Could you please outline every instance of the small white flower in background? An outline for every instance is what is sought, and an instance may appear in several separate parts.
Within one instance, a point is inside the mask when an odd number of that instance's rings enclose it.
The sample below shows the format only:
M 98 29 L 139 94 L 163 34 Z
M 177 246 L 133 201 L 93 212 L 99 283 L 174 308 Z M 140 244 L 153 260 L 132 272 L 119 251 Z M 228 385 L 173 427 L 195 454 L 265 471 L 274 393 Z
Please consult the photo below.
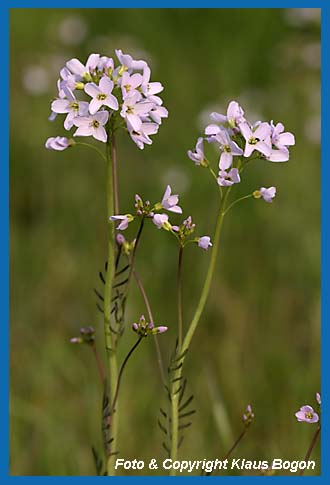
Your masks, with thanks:
M 258 190 L 254 191 L 253 194 L 254 198 L 258 199 L 263 198 L 263 200 L 269 203 L 273 202 L 273 200 L 276 195 L 276 187 L 273 186 L 268 188 L 262 187 Z
M 197 242 L 199 247 L 205 250 L 208 250 L 210 246 L 211 248 L 212 246 L 211 240 L 209 236 L 203 236 L 199 238 Z
M 104 126 L 107 123 L 109 115 L 108 111 L 100 111 L 92 115 L 84 117 L 78 117 L 74 118 L 73 122 L 77 129 L 73 136 L 92 136 L 96 139 L 103 142 L 107 142 L 107 134 Z

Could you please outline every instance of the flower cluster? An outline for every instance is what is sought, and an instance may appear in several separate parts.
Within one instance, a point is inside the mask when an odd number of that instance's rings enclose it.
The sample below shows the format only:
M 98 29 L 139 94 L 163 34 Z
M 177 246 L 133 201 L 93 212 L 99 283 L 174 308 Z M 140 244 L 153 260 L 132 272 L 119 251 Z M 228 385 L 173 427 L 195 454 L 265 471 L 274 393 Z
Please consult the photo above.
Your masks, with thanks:
M 242 420 L 245 426 L 245 427 L 249 427 L 253 420 L 255 416 L 252 410 L 251 404 L 250 406 L 249 404 L 246 408 L 245 412 L 242 417 Z
M 319 417 L 318 413 L 314 411 L 313 407 L 309 405 L 303 405 L 295 414 L 296 417 L 299 422 L 304 422 L 312 424 L 315 423 L 319 422 Z M 316 393 L 316 400 L 319 406 L 321 406 L 321 397 L 319 393 Z
M 259 121 L 252 125 L 245 117 L 244 109 L 235 101 L 231 101 L 228 106 L 226 114 L 220 114 L 216 112 L 211 113 L 210 117 L 212 122 L 205 129 L 205 140 L 209 143 L 215 144 L 218 148 L 220 153 L 219 162 L 219 171 L 217 181 L 220 186 L 230 186 L 241 181 L 240 174 L 242 169 L 252 155 L 257 158 L 261 158 L 273 162 L 284 162 L 289 160 L 289 147 L 295 144 L 295 139 L 293 133 L 285 132 L 283 123 L 265 122 Z M 204 151 L 204 138 L 199 137 L 194 151 L 189 150 L 188 153 L 189 158 L 194 161 L 196 166 L 209 167 L 209 162 L 206 157 Z M 260 189 L 260 196 L 269 203 L 276 193 L 272 195 L 264 194 Z M 268 190 L 275 188 L 265 189 Z
M 75 58 L 68 61 L 60 71 L 60 78 L 57 83 L 58 95 L 56 99 L 52 101 L 50 120 L 54 120 L 58 114 L 65 114 L 64 127 L 67 131 L 76 128 L 72 136 L 91 136 L 102 142 L 107 142 L 109 123 L 113 129 L 125 126 L 131 138 L 139 148 L 143 149 L 145 144 L 151 145 L 152 141 L 150 135 L 156 134 L 163 118 L 168 118 L 168 112 L 158 94 L 164 89 L 160 82 L 150 82 L 151 71 L 147 63 L 143 60 L 134 60 L 129 54 L 123 54 L 121 50 L 116 50 L 116 56 L 119 62 L 116 66 L 114 59 L 100 54 L 91 54 L 85 64 Z M 63 150 L 70 145 L 69 139 L 57 137 L 48 139 L 46 143 L 46 148 L 56 150 Z M 83 99 L 79 99 L 79 94 L 83 94 Z M 53 141 L 57 139 L 61 139 L 57 144 Z
M 89 326 L 89 327 L 80 329 L 80 336 L 71 338 L 70 341 L 71 343 L 78 344 L 84 343 L 90 345 L 94 345 L 95 341 L 95 331 L 93 327 Z
M 151 334 L 152 335 L 163 333 L 167 331 L 169 327 L 163 326 L 155 327 L 153 323 L 152 322 L 148 323 L 145 318 L 143 314 L 141 316 L 138 323 L 133 323 L 132 327 L 133 331 L 137 333 L 140 337 L 146 337 Z
M 193 233 L 195 229 L 195 224 L 193 224 L 191 216 L 184 220 L 180 226 L 174 225 L 170 223 L 168 214 L 164 213 L 163 210 L 178 214 L 182 214 L 182 208 L 178 205 L 179 201 L 179 194 L 172 194 L 172 190 L 170 185 L 167 185 L 166 189 L 161 201 L 152 206 L 149 200 L 144 202 L 138 194 L 135 195 L 135 204 L 136 214 L 113 215 L 109 217 L 111 221 L 119 222 L 116 229 L 121 231 L 126 230 L 129 224 L 134 221 L 136 217 L 143 217 L 150 218 L 154 224 L 158 229 L 164 229 L 174 234 L 179 241 L 181 246 L 185 245 L 189 238 Z M 206 250 L 213 245 L 212 244 L 209 236 L 204 236 L 194 239 L 189 239 L 189 242 L 196 242 L 200 248 Z

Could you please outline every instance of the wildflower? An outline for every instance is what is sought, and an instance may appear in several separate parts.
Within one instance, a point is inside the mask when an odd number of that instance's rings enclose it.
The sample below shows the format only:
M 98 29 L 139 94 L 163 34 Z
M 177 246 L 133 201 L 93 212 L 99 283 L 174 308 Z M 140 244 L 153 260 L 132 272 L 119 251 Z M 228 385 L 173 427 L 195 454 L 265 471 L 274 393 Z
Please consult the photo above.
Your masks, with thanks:
M 141 74 L 137 73 L 131 74 L 126 71 L 122 75 L 120 83 L 122 92 L 123 99 L 124 98 L 136 90 L 136 88 L 140 87 L 143 81 L 143 78 Z
M 133 323 L 132 327 L 133 331 L 137 333 L 138 335 L 142 337 L 146 337 L 150 334 L 157 334 L 166 332 L 168 329 L 168 327 L 164 326 L 155 327 L 153 323 L 152 322 L 148 323 L 145 318 L 143 314 L 141 316 L 138 323 Z
M 218 184 L 221 186 L 230 186 L 236 183 L 240 183 L 240 176 L 238 171 L 237 168 L 232 168 L 228 173 L 224 170 L 220 170 L 219 172 L 219 176 L 217 180 Z
M 74 144 L 73 140 L 69 140 L 68 138 L 64 137 L 56 136 L 58 137 L 51 137 L 46 140 L 45 147 L 48 149 L 53 150 L 62 151 L 68 148 Z
M 285 162 L 289 160 L 289 150 L 285 147 L 284 147 L 280 149 L 272 149 L 270 155 L 265 157 L 268 160 L 274 162 Z
M 209 236 L 202 236 L 204 237 L 200 237 L 197 242 L 199 247 L 205 250 L 207 250 L 213 245 Z
M 226 115 L 223 115 L 216 112 L 212 112 L 210 116 L 211 120 L 219 124 L 224 125 L 228 124 L 228 126 L 238 132 L 238 126 L 246 121 L 244 117 L 244 112 L 240 105 L 235 101 L 231 101 L 228 106 Z M 221 129 L 217 124 L 211 124 L 206 127 L 205 132 L 206 135 L 215 135 L 219 133 Z
M 116 55 L 123 68 L 123 71 L 128 70 L 130 71 L 135 70 L 143 70 L 147 65 L 146 61 L 140 60 L 134 60 L 129 54 L 125 54 L 124 54 L 121 49 L 115 50 Z
M 190 150 L 189 149 L 187 153 L 189 158 L 193 161 L 194 161 L 196 166 L 207 166 L 208 164 L 206 160 L 204 155 L 203 138 L 199 137 L 196 144 L 195 151 Z
M 269 203 L 273 202 L 273 198 L 275 197 L 276 193 L 276 187 L 272 187 L 274 186 L 268 188 L 262 187 L 258 190 L 254 191 L 253 194 L 254 198 L 259 199 L 259 198 L 263 198 L 264 200 L 265 201 Z
M 242 417 L 243 422 L 246 427 L 250 426 L 255 416 L 252 410 L 251 404 L 250 406 L 249 404 L 246 408 L 245 412 Z
M 131 138 L 140 149 L 144 149 L 144 144 L 151 145 L 152 143 L 152 139 L 151 141 L 150 135 L 156 134 L 158 131 L 159 125 L 155 123 L 147 122 L 143 122 L 139 130 L 138 131 L 134 130 L 131 128 L 129 128 L 129 133 Z
M 294 414 L 299 422 L 315 423 L 319 421 L 319 417 L 312 407 L 308 405 L 305 405 L 301 407 L 299 411 Z
M 127 214 L 125 215 L 114 215 L 109 218 L 112 221 L 122 221 L 117 227 L 116 229 L 119 230 L 123 230 L 127 229 L 129 223 L 133 221 L 134 219 L 134 218 L 131 214 Z
M 107 139 L 107 134 L 104 126 L 107 122 L 109 117 L 108 111 L 99 111 L 93 115 L 82 117 L 78 117 L 74 119 L 74 125 L 78 127 L 76 131 L 73 136 L 92 136 L 96 139 L 105 143 L 106 143 Z
M 133 92 L 132 94 L 126 97 L 123 103 L 121 113 L 120 113 L 123 118 L 125 118 L 128 124 L 129 130 L 139 132 L 142 126 L 142 119 L 140 118 L 147 116 L 149 112 L 153 106 L 153 103 L 141 101 L 141 94 L 137 92 Z
M 223 170 L 227 170 L 232 164 L 233 160 L 233 156 L 239 156 L 243 154 L 243 150 L 234 142 L 230 138 L 228 132 L 225 130 L 221 130 L 213 137 L 212 141 L 220 143 L 221 154 L 219 164 L 219 168 Z
M 152 219 L 154 224 L 156 225 L 158 229 L 165 228 L 166 228 L 167 225 L 170 225 L 168 221 L 168 219 L 169 219 L 167 214 L 155 214 Z
M 154 103 L 148 114 L 153 121 L 159 125 L 162 123 L 162 118 L 167 118 L 168 116 L 168 110 L 160 104 L 156 103 Z
M 102 106 L 106 106 L 114 110 L 118 110 L 118 101 L 116 97 L 112 93 L 113 88 L 115 84 L 106 76 L 101 78 L 98 86 L 94 83 L 87 83 L 84 88 L 86 93 L 93 98 L 89 104 L 89 111 L 92 115 L 96 113 Z
M 52 102 L 51 107 L 52 113 L 61 114 L 67 114 L 66 118 L 64 122 L 64 128 L 69 131 L 74 125 L 74 119 L 79 116 L 84 116 L 88 115 L 88 103 L 84 101 L 78 101 L 71 90 L 66 87 L 64 91 L 67 98 L 57 99 Z
M 149 66 L 146 65 L 143 71 L 143 80 L 141 88 L 144 95 L 147 97 L 160 93 L 164 89 L 161 83 L 159 82 L 150 82 L 151 71 L 149 67 Z
M 91 80 L 90 71 L 95 69 L 99 62 L 100 58 L 100 54 L 90 54 L 87 60 L 86 65 L 83 65 L 78 59 L 74 58 L 68 61 L 66 64 L 67 69 L 73 74 L 77 75 L 82 79 Z
M 289 132 L 284 132 L 284 125 L 281 123 L 277 123 L 275 126 L 272 120 L 270 124 L 271 128 L 271 140 L 273 145 L 280 150 L 285 147 L 295 145 L 295 138 L 293 134 Z
M 164 209 L 172 212 L 181 214 L 182 212 L 182 208 L 177 205 L 179 200 L 179 196 L 176 194 L 171 195 L 171 189 L 170 185 L 167 185 L 161 204 Z
M 317 403 L 321 406 L 321 397 L 320 393 L 316 393 L 316 399 Z
M 249 157 L 255 149 L 266 156 L 270 156 L 272 150 L 270 141 L 271 129 L 270 125 L 266 122 L 260 123 L 258 127 L 253 131 L 246 121 L 245 123 L 240 123 L 239 127 L 242 134 L 246 141 L 244 156 Z

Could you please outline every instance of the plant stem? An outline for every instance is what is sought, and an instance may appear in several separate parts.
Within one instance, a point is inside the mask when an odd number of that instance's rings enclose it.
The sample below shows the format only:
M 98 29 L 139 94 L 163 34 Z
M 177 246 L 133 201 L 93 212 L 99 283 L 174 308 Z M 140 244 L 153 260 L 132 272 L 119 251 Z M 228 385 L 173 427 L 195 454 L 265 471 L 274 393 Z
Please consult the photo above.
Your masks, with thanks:
M 76 145 L 85 146 L 95 150 L 101 157 L 106 163 L 107 161 L 107 159 L 101 151 L 96 147 L 95 146 L 88 143 L 82 142 L 77 142 L 75 143 Z
M 140 278 L 136 270 L 133 270 L 133 274 L 136 281 L 138 287 L 140 291 L 145 304 L 150 322 L 154 324 L 154 320 L 149 301 L 145 291 L 144 287 Z M 165 377 L 163 361 L 157 333 L 153 335 L 157 356 L 157 360 L 159 367 L 162 382 L 165 386 L 166 381 Z
M 230 192 L 230 187 L 228 187 L 221 198 L 219 211 L 216 223 L 216 227 L 212 251 L 210 263 L 198 305 L 182 344 L 178 356 L 183 355 L 180 360 L 181 366 L 174 374 L 171 386 L 171 438 L 170 457 L 174 462 L 177 458 L 178 453 L 179 401 L 179 395 L 178 388 L 182 379 L 182 374 L 185 357 L 185 354 L 189 348 L 193 336 L 198 324 L 206 303 L 210 288 L 215 268 L 222 226 L 225 215 L 225 211 L 227 199 Z M 176 471 L 172 467 L 170 475 L 174 476 L 176 475 Z
M 117 157 L 117 148 L 115 135 L 113 133 L 112 138 L 112 144 L 111 142 L 112 150 L 112 159 L 113 181 L 113 186 L 114 194 L 113 198 L 114 202 L 114 215 L 118 215 L 119 213 L 119 203 L 118 188 L 118 184 Z
M 181 348 L 182 353 L 188 350 L 193 336 L 205 306 L 210 289 L 211 284 L 216 263 L 219 246 L 221 231 L 225 214 L 225 208 L 227 199 L 230 192 L 230 187 L 228 187 L 221 200 L 219 211 L 216 223 L 216 227 L 210 263 L 200 298 L 199 302 L 192 320 L 185 337 L 183 341 L 182 350 Z
M 104 321 L 105 341 L 106 345 L 110 396 L 110 402 L 113 402 L 116 391 L 116 387 L 118 371 L 116 350 L 115 347 L 115 339 L 111 329 L 111 299 L 113 282 L 115 270 L 114 266 L 115 250 L 115 238 L 114 223 L 109 219 L 114 213 L 114 201 L 113 166 L 116 155 L 114 140 L 114 135 L 109 133 L 107 148 L 107 216 L 109 228 L 108 235 L 108 245 L 107 268 L 105 281 L 104 300 Z M 111 446 L 116 452 L 117 446 L 118 420 L 118 413 L 117 411 L 112 422 L 112 436 L 113 440 Z M 107 470 L 108 476 L 115 475 L 114 460 L 110 455 L 107 459 Z
M 244 428 L 243 430 L 232 446 L 223 458 L 222 460 L 228 459 L 229 457 L 238 445 L 242 439 L 245 435 L 247 430 L 247 428 Z
M 97 350 L 95 343 L 92 346 L 92 350 L 95 357 L 95 359 L 98 371 L 101 381 L 103 385 L 104 386 L 106 379 L 106 375 L 104 367 L 100 356 Z
M 182 266 L 183 254 L 183 247 L 184 246 L 180 245 L 178 261 L 178 273 L 177 282 L 178 304 L 178 353 L 180 353 L 181 348 L 182 344 L 183 326 L 182 302 L 182 270 L 183 264 Z
M 321 430 L 321 426 L 318 426 L 318 427 L 313 437 L 307 452 L 304 460 L 306 463 L 309 459 L 311 454 L 316 443 Z M 302 469 L 299 474 L 299 476 L 303 476 L 305 472 L 305 469 Z
M 242 197 L 238 199 L 237 199 L 230 204 L 225 211 L 225 214 L 227 214 L 231 208 L 237 204 L 238 203 L 246 199 L 252 198 L 253 196 L 253 194 L 249 194 L 247 195 Z

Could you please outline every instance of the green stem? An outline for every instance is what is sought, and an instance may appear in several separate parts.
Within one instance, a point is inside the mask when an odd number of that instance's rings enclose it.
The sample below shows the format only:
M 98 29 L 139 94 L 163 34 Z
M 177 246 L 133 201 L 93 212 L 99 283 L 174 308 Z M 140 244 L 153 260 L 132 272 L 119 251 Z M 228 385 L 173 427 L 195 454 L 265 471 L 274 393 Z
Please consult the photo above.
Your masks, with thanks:
M 170 457 L 174 462 L 177 458 L 178 454 L 179 424 L 179 394 L 178 389 L 182 380 L 182 372 L 186 353 L 190 345 L 193 336 L 198 324 L 206 303 L 209 292 L 216 264 L 222 226 L 225 215 L 225 210 L 226 204 L 230 191 L 230 187 L 228 187 L 221 199 L 219 211 L 216 223 L 216 227 L 210 263 L 198 305 L 183 342 L 182 346 L 178 352 L 178 356 L 182 356 L 180 360 L 181 367 L 174 373 L 171 388 L 171 438 Z M 176 471 L 172 468 L 170 473 L 171 477 L 176 475 Z
M 114 223 L 109 219 L 114 213 L 114 195 L 113 172 L 113 161 L 116 155 L 114 148 L 114 135 L 109 133 L 107 148 L 107 202 L 108 236 L 108 248 L 107 267 L 105 283 L 104 298 L 104 326 L 106 347 L 110 395 L 110 402 L 113 402 L 116 392 L 116 387 L 118 372 L 117 358 L 115 346 L 115 340 L 113 332 L 111 330 L 111 299 L 113 282 L 115 270 L 115 236 Z M 112 449 L 116 451 L 117 447 L 118 421 L 118 412 L 116 412 L 112 420 L 112 427 L 111 431 L 113 440 L 111 444 Z M 107 471 L 109 477 L 115 475 L 114 458 L 115 457 L 111 456 L 107 458 Z
M 253 194 L 249 194 L 249 195 L 244 196 L 238 199 L 237 199 L 230 204 L 225 211 L 225 214 L 234 206 L 238 203 L 246 199 L 252 198 L 253 196 Z
M 225 208 L 226 204 L 230 191 L 231 187 L 228 187 L 221 200 L 219 211 L 216 223 L 216 227 L 212 250 L 210 263 L 202 291 L 197 308 L 194 315 L 183 342 L 181 353 L 183 353 L 187 351 L 190 345 L 193 336 L 205 306 L 210 289 L 211 284 L 216 263 L 219 246 L 221 231 L 226 211 Z
M 182 345 L 183 325 L 182 302 L 182 268 L 183 250 L 183 246 L 180 245 L 178 261 L 178 278 L 177 276 L 178 281 L 177 285 L 178 299 L 178 353 L 179 355 L 180 351 Z
M 107 158 L 104 155 L 98 148 L 93 145 L 83 142 L 77 142 L 75 143 L 76 145 L 85 146 L 95 150 L 102 158 L 105 162 L 107 162 Z

